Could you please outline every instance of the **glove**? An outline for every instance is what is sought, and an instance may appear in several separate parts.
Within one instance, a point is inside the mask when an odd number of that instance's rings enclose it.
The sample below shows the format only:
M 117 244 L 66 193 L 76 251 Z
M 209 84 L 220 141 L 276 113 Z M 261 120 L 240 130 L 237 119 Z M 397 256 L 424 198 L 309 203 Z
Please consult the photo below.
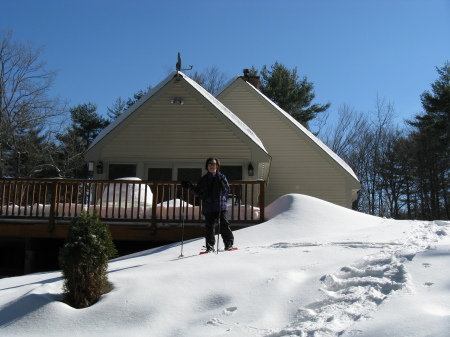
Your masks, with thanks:
M 189 182 L 187 181 L 182 181 L 181 184 L 182 187 L 184 188 L 188 188 L 193 185 Z

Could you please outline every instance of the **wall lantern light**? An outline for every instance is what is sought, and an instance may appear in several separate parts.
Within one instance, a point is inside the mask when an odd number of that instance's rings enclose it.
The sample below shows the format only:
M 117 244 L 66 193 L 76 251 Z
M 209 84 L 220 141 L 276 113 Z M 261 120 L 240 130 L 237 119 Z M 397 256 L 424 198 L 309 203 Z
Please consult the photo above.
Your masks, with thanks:
M 94 163 L 93 161 L 89 161 L 88 164 L 88 176 L 91 180 L 92 179 L 94 172 Z
M 103 164 L 101 160 L 97 165 L 96 167 L 97 171 L 97 174 L 103 174 Z
M 184 103 L 183 99 L 179 97 L 175 97 L 175 98 L 171 100 L 171 101 L 172 104 L 176 104 L 183 105 Z
M 248 168 L 248 176 L 252 176 L 254 175 L 254 171 L 253 167 L 251 163 L 249 163 Z

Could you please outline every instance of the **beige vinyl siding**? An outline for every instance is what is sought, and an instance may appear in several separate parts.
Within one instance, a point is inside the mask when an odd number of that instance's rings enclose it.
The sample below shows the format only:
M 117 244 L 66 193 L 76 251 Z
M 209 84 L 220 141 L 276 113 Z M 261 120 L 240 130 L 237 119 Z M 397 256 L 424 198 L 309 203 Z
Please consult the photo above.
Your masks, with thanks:
M 259 137 L 272 158 L 269 181 L 266 197 L 267 204 L 286 194 L 295 193 L 310 195 L 342 206 L 349 207 L 349 203 L 345 176 L 333 166 L 333 162 L 328 158 L 326 153 L 310 140 L 306 135 L 302 135 L 301 130 L 289 121 L 266 102 L 262 101 L 253 93 L 246 88 L 247 84 L 234 85 L 219 95 L 219 100 L 247 124 Z
M 144 160 L 148 158 L 171 159 L 205 159 L 212 155 L 218 156 L 223 160 L 229 158 L 247 160 L 251 157 L 251 148 L 246 144 L 227 126 L 184 87 L 182 82 L 177 82 L 157 97 L 146 102 L 124 123 L 118 127 L 106 137 L 106 142 L 102 149 L 101 157 L 115 158 L 117 160 L 131 159 Z M 172 104 L 171 100 L 176 97 L 182 97 L 184 105 Z

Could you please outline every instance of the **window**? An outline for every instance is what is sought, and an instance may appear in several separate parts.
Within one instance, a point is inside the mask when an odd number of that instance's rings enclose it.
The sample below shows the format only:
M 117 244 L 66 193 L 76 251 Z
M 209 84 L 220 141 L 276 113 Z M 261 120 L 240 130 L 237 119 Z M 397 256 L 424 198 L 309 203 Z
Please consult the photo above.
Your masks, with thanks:
M 147 169 L 147 179 L 151 181 L 155 181 L 159 182 L 164 181 L 172 181 L 172 168 L 153 167 Z M 160 187 L 158 193 L 156 189 L 152 184 L 151 188 L 153 194 L 156 194 L 156 199 L 158 203 L 172 199 L 172 195 L 173 191 L 171 187 L 167 185 Z
M 220 168 L 220 172 L 224 174 L 229 182 L 230 181 L 242 180 L 242 166 L 221 166 Z
M 200 168 L 178 168 L 177 175 L 177 180 L 180 181 L 186 181 L 197 182 L 200 177 L 201 177 L 202 173 L 202 169 Z
M 148 180 L 153 181 L 171 181 L 172 179 L 172 169 L 170 168 L 148 168 L 147 177 Z
M 109 164 L 108 179 L 111 180 L 127 177 L 136 177 L 136 165 L 132 164 Z

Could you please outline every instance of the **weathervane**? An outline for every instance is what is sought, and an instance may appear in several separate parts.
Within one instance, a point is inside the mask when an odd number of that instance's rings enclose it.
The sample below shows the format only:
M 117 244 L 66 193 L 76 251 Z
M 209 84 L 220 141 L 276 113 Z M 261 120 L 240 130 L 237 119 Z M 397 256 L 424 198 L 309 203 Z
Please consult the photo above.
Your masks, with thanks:
M 194 67 L 191 65 L 188 66 L 191 68 L 182 69 L 182 65 L 181 56 L 180 52 L 178 52 L 178 60 L 176 64 L 176 68 L 178 79 L 179 77 L 179 76 L 178 72 L 184 70 L 182 71 L 186 70 L 190 70 Z

